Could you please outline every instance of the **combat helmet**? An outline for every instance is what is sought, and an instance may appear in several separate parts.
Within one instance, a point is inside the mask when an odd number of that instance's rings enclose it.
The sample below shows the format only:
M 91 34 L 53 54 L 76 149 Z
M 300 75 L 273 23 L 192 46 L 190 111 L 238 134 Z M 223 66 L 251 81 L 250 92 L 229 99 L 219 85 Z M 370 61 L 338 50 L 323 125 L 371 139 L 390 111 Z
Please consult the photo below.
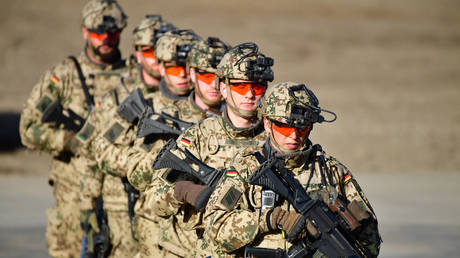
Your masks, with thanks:
M 274 77 L 273 71 L 271 68 L 274 63 L 273 59 L 262 54 L 255 43 L 250 42 L 237 45 L 226 53 L 218 65 L 216 71 L 216 78 L 215 82 L 218 89 L 220 86 L 220 82 L 224 83 L 228 92 L 231 92 L 230 86 L 230 79 L 238 79 L 252 81 L 266 86 L 268 82 L 273 81 Z M 228 94 L 232 101 L 227 101 L 227 106 L 234 112 L 243 117 L 249 118 L 254 116 L 257 114 L 257 110 L 251 111 L 247 110 L 243 110 L 235 106 L 232 94 Z
M 195 81 L 198 82 L 197 76 L 198 70 L 214 74 L 217 66 L 221 60 L 223 56 L 228 50 L 230 48 L 228 44 L 215 37 L 209 37 L 205 40 L 201 40 L 196 42 L 192 47 L 187 58 L 187 72 L 191 68 L 195 68 Z M 200 99 L 206 104 L 210 106 L 215 106 L 222 102 L 223 98 L 216 101 L 210 101 L 205 98 L 199 87 L 195 87 L 195 91 Z
M 124 29 L 127 25 L 127 17 L 118 3 L 114 0 L 90 0 L 84 7 L 82 11 L 82 26 L 88 29 L 89 31 L 97 33 L 102 33 L 109 32 L 113 33 L 120 30 Z
M 193 44 L 201 38 L 191 30 L 173 30 L 166 33 L 160 37 L 156 43 L 155 48 L 155 55 L 160 62 L 164 63 L 168 62 L 177 65 L 185 65 L 189 53 L 191 49 Z
M 336 121 L 336 114 L 331 111 L 326 110 L 319 107 L 319 101 L 313 92 L 304 84 L 292 82 L 280 82 L 269 87 L 266 92 L 262 101 L 261 115 L 268 118 L 271 122 L 286 124 L 290 127 L 295 127 L 302 130 L 309 126 L 311 130 L 314 123 L 331 122 Z M 330 120 L 326 120 L 321 114 L 321 112 L 327 112 L 334 117 Z M 293 151 L 291 150 L 286 150 L 280 146 L 271 138 L 272 143 L 286 153 Z
M 176 29 L 173 25 L 164 20 L 161 15 L 154 15 L 150 14 L 145 16 L 145 17 L 133 31 L 133 46 L 150 46 L 154 47 L 155 43 L 161 35 L 158 34 L 163 34 L 169 31 Z

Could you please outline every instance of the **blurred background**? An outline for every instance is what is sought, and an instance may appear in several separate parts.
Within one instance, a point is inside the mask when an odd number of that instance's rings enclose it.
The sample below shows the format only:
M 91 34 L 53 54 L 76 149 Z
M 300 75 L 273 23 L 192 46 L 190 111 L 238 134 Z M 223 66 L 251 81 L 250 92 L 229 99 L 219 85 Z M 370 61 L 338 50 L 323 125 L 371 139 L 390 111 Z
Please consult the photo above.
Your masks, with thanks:
M 214 1 L 208 0 L 182 1 L 163 1 L 119 0 L 129 18 L 129 25 L 122 34 L 121 50 L 125 58 L 132 52 L 131 31 L 146 13 L 159 14 L 180 28 L 193 29 L 203 37 L 216 36 L 233 45 L 249 41 L 257 43 L 263 53 L 275 59 L 275 82 L 290 81 L 305 83 L 316 93 L 322 107 L 337 112 L 337 122 L 317 125 L 312 133 L 313 142 L 320 143 L 327 152 L 340 160 L 352 170 L 373 205 L 378 217 L 383 238 L 381 257 L 458 257 L 460 238 L 460 205 L 458 187 L 460 180 L 460 63 L 460 0 L 391 0 L 319 1 L 293 0 L 289 1 L 255 0 Z M 46 224 L 45 209 L 53 203 L 51 188 L 46 185 L 50 156 L 26 150 L 21 147 L 17 130 L 20 111 L 32 88 L 46 70 L 70 55 L 77 55 L 83 48 L 80 26 L 80 11 L 86 1 L 54 0 L 17 0 L 2 2 L 0 13 L 0 50 L 0 242 L 0 257 L 47 257 L 43 231 Z

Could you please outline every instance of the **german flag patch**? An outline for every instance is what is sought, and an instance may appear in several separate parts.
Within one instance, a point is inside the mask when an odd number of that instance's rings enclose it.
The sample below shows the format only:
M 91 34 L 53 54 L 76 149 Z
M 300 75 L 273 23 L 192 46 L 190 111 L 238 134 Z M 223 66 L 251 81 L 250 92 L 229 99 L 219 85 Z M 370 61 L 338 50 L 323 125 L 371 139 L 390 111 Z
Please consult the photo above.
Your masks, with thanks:
M 51 77 L 51 81 L 55 84 L 56 84 L 60 81 L 59 78 L 54 75 Z
M 189 147 L 191 144 L 190 140 L 187 139 L 183 137 L 183 138 L 180 139 L 179 142 L 186 147 Z
M 352 178 L 350 173 L 346 173 L 348 174 L 345 174 L 342 180 L 344 184 L 345 183 L 347 182 Z
M 238 171 L 234 170 L 228 170 L 226 173 L 226 175 L 230 177 L 234 177 L 238 175 Z

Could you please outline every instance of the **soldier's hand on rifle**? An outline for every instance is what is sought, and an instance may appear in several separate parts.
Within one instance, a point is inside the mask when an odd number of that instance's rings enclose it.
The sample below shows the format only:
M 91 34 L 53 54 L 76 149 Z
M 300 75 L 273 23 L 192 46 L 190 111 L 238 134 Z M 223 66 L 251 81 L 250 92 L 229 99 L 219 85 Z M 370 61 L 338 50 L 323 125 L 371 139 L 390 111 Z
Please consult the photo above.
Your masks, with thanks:
M 82 210 L 80 216 L 80 224 L 82 229 L 87 236 L 90 231 L 96 232 L 96 233 L 100 231 L 97 219 L 97 215 L 95 209 L 90 209 L 92 210 Z
M 194 206 L 197 211 L 205 207 L 209 197 L 211 188 L 205 185 L 200 185 L 195 183 L 191 181 L 179 181 L 175 184 L 174 191 L 174 197 L 177 201 L 190 204 L 190 205 Z
M 305 237 L 306 233 L 306 218 L 302 215 L 294 211 L 287 211 L 278 206 L 274 208 L 267 211 L 266 214 L 266 218 L 267 226 L 269 230 L 274 230 L 279 229 L 283 230 L 285 234 L 288 241 L 293 241 L 293 240 Z

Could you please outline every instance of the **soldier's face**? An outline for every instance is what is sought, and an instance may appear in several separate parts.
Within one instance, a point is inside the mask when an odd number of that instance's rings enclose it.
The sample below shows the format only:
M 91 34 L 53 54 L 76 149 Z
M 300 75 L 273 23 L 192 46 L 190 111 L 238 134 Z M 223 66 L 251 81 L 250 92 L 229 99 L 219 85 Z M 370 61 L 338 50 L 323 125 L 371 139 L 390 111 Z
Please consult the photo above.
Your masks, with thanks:
M 140 49 L 136 50 L 136 56 L 138 63 L 142 65 L 143 68 L 147 71 L 152 72 L 152 74 L 160 74 L 160 66 L 154 54 L 154 48 L 150 46 L 142 46 Z
M 118 48 L 121 30 L 113 33 L 98 33 L 92 32 L 83 27 L 82 30 L 83 36 L 86 41 L 89 42 L 96 53 L 102 56 L 106 56 L 111 54 Z
M 285 124 L 272 122 L 268 118 L 264 118 L 264 128 L 267 133 L 271 134 L 276 143 L 283 148 L 290 150 L 296 150 L 300 148 L 307 137 L 311 127 L 309 126 L 302 130 L 294 127 L 290 127 Z M 279 151 L 281 151 L 274 145 L 272 146 Z
M 237 108 L 248 111 L 253 111 L 257 109 L 259 101 L 263 97 L 266 87 L 262 85 L 256 84 L 252 81 L 235 79 L 230 79 L 230 86 L 228 87 L 223 83 L 220 84 L 221 93 L 224 99 L 230 104 L 233 100 L 233 105 Z M 230 91 L 227 89 L 230 88 Z
M 185 66 L 179 66 L 166 63 L 167 64 L 161 65 L 160 66 L 161 75 L 162 75 L 167 83 L 172 85 L 173 87 L 168 89 L 173 93 L 178 95 L 182 95 L 186 94 L 189 90 L 188 89 L 190 85 L 189 81 L 190 81 L 189 75 L 186 71 Z
M 202 70 L 195 70 L 194 68 L 190 68 L 190 77 L 191 79 L 199 89 L 198 89 L 202 94 L 205 99 L 210 102 L 216 102 L 220 100 L 222 96 L 221 95 L 220 91 L 216 89 L 214 81 L 215 75 L 214 73 L 210 73 Z

